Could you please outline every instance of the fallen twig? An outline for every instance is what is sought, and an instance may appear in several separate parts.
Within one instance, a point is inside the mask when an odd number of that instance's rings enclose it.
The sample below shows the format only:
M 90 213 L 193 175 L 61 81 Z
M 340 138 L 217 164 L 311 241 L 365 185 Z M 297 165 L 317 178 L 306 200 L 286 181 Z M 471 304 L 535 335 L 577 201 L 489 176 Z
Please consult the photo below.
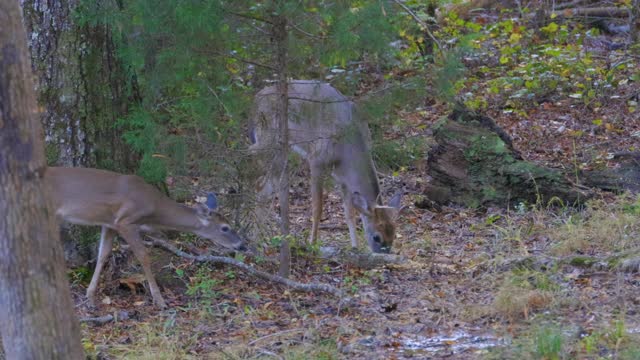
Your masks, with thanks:
M 129 319 L 129 314 L 125 311 L 118 311 L 113 314 L 109 314 L 104 316 L 96 317 L 83 317 L 78 320 L 82 323 L 93 323 L 97 325 L 103 325 L 112 321 L 126 320 Z
M 207 262 L 227 264 L 241 269 L 254 276 L 273 282 L 279 283 L 289 287 L 294 290 L 298 291 L 313 292 L 321 292 L 328 293 L 340 298 L 344 297 L 343 291 L 327 284 L 317 284 L 319 283 L 306 284 L 298 282 L 285 278 L 258 270 L 249 265 L 228 257 L 205 255 L 194 255 L 184 252 L 173 245 L 165 241 L 156 238 L 152 238 L 153 245 L 164 249 L 178 256 L 200 262 Z

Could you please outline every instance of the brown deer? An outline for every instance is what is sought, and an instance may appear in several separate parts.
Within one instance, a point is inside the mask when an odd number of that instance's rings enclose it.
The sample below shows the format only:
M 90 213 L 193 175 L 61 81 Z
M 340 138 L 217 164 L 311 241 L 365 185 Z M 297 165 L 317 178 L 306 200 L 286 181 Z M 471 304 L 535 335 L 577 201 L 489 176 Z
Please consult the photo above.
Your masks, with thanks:
M 102 227 L 98 256 L 95 271 L 87 291 L 87 296 L 90 304 L 94 305 L 97 287 L 102 269 L 112 250 L 113 239 L 117 233 L 124 238 L 141 264 L 155 305 L 165 309 L 166 303 L 161 294 L 151 270 L 149 257 L 142 241 L 141 233 L 157 234 L 161 230 L 174 230 L 193 233 L 216 242 L 223 246 L 239 250 L 245 250 L 245 241 L 233 231 L 223 216 L 216 212 L 217 200 L 214 194 L 209 194 L 206 205 L 199 204 L 195 209 L 182 205 L 169 198 L 137 176 L 133 175 L 126 175 L 98 169 L 49 167 L 45 173 L 44 179 L 52 197 L 57 219 L 79 225 L 96 225 Z
M 342 188 L 345 215 L 352 246 L 357 247 L 355 210 L 359 213 L 363 224 L 365 237 L 372 252 L 390 252 L 395 236 L 395 222 L 398 215 L 402 192 L 397 193 L 389 202 L 388 206 L 379 206 L 380 196 L 379 183 L 370 148 L 370 135 L 367 124 L 360 119 L 354 103 L 328 84 L 315 81 L 290 81 L 288 86 L 289 110 L 288 114 L 289 142 L 292 149 L 308 162 L 310 169 L 312 205 L 312 228 L 310 234 L 310 242 L 316 242 L 322 211 L 323 190 L 322 185 L 323 178 L 328 172 Z M 253 143 L 249 150 L 255 154 L 277 150 L 279 146 L 277 135 L 278 127 L 274 114 L 278 94 L 276 85 L 262 89 L 256 96 L 251 116 L 251 139 Z M 280 177 L 283 161 L 277 156 L 273 156 L 271 162 L 267 168 L 259 186 L 259 198 L 263 199 L 273 195 Z

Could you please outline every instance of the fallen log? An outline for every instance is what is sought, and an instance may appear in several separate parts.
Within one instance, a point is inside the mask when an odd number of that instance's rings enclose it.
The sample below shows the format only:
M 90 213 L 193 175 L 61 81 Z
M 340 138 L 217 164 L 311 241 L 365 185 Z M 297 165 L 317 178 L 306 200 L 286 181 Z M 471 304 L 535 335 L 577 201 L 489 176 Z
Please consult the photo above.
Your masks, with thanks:
M 610 161 L 615 166 L 602 169 L 586 170 L 580 172 L 580 176 L 585 185 L 603 190 L 615 192 L 620 192 L 629 191 L 635 193 L 640 193 L 640 153 L 636 152 L 622 152 L 612 154 Z
M 553 202 L 562 205 L 580 204 L 594 195 L 590 190 L 574 183 L 559 170 L 547 168 L 523 160 L 519 152 L 515 150 L 509 137 L 491 118 L 477 114 L 459 105 L 448 117 L 434 126 L 433 136 L 436 144 L 428 153 L 427 172 L 433 180 L 425 187 L 424 194 L 431 200 L 441 204 L 453 203 L 471 207 L 475 207 L 491 205 L 506 206 L 522 203 L 546 205 Z
M 629 9 L 614 7 L 584 7 L 582 8 L 566 8 L 559 12 L 555 14 L 559 17 L 587 17 L 610 18 L 618 18 L 627 17 L 631 14 Z

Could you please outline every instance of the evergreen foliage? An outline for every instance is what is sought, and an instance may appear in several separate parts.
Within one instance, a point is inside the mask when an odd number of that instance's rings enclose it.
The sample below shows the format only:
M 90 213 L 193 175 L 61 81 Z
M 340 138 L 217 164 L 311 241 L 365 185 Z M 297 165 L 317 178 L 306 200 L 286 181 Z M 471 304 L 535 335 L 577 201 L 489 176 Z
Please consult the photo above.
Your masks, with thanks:
M 81 23 L 106 25 L 112 30 L 119 58 L 129 72 L 130 88 L 138 87 L 140 94 L 126 117 L 120 118 L 117 125 L 125 130 L 125 140 L 142 155 L 139 173 L 150 181 L 161 181 L 168 171 L 180 170 L 175 166 L 181 163 L 183 170 L 187 152 L 200 153 L 214 143 L 226 150 L 241 149 L 247 146 L 243 130 L 253 93 L 263 86 L 264 81 L 274 77 L 273 54 L 270 21 L 275 15 L 282 14 L 288 19 L 289 43 L 288 71 L 291 78 L 321 79 L 330 78 L 348 95 L 356 94 L 362 81 L 367 82 L 368 70 L 373 67 L 377 73 L 384 73 L 389 66 L 414 55 L 415 49 L 410 50 L 411 55 L 389 44 L 399 37 L 397 27 L 407 25 L 407 16 L 389 3 L 372 0 L 344 1 L 284 1 L 212 0 L 198 1 L 136 0 L 128 2 L 97 2 L 83 0 L 78 8 L 77 15 Z M 378 107 L 371 118 L 378 118 L 388 107 Z M 178 140 L 187 135 L 196 135 L 197 141 Z

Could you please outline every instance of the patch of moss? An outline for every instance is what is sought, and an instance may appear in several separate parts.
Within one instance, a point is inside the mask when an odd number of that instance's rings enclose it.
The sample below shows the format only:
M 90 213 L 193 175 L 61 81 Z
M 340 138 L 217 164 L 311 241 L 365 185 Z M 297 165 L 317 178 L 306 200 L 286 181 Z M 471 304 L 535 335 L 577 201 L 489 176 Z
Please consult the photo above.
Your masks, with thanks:
M 590 267 L 594 265 L 597 261 L 598 260 L 589 257 L 577 256 L 572 258 L 569 262 L 570 265 L 580 267 Z

